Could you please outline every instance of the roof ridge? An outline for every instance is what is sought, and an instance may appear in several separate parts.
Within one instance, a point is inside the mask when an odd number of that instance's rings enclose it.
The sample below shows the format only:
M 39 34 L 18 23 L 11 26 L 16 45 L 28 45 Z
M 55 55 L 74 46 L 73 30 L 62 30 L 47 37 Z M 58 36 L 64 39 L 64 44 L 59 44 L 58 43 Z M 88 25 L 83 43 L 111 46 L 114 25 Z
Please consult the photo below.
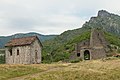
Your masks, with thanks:
M 28 37 L 17 38 L 11 39 L 6 45 L 5 43 L 5 47 L 10 46 L 21 46 L 33 44 L 31 43 L 33 42 L 37 39 L 40 39 L 36 36 L 30 36 Z

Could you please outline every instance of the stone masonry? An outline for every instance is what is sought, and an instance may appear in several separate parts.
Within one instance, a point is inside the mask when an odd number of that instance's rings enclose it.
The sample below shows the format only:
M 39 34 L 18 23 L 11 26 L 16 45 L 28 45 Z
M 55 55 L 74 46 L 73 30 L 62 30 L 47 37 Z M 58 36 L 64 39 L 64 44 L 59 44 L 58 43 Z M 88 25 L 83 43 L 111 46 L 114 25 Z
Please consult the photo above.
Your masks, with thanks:
M 6 49 L 5 48 L 6 55 L 5 53 L 6 59 L 6 64 L 34 64 L 41 63 L 41 55 L 42 45 L 40 41 L 37 36 L 30 36 L 32 37 L 17 38 L 10 41 L 5 45 Z
M 107 45 L 108 47 L 108 44 L 104 37 L 104 33 L 100 30 L 96 29 L 92 29 L 91 31 L 91 35 L 89 40 L 86 40 L 76 44 L 75 49 L 75 56 L 74 54 L 73 58 L 77 58 L 75 57 L 80 58 L 84 60 L 88 60 L 95 59 L 105 58 L 106 56 L 106 54 L 108 49 Z

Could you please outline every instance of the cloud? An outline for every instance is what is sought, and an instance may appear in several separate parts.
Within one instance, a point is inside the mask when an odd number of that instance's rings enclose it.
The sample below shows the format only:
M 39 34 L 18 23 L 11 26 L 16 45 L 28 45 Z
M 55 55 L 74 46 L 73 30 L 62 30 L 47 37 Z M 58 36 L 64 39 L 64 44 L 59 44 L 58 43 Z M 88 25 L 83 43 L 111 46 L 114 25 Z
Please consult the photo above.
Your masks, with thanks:
M 118 0 L 110 0 L 112 1 L 106 0 L 67 0 L 0 0 L 0 35 L 8 35 L 20 32 L 28 32 L 32 31 L 37 32 L 44 34 L 59 34 L 63 32 L 64 31 L 78 28 L 82 27 L 82 24 L 92 16 L 96 16 L 98 10 L 103 9 L 107 10 L 111 12 L 119 14 L 120 12 L 120 1 Z

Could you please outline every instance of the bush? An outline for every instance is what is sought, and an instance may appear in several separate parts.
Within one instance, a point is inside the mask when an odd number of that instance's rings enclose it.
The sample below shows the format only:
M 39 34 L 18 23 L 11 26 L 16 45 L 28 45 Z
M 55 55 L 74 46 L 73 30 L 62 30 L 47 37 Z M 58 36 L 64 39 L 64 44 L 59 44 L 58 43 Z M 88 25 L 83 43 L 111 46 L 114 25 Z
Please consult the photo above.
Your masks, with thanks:
M 80 58 L 76 58 L 76 59 L 69 61 L 72 63 L 77 63 L 83 60 Z
M 63 53 L 58 53 L 53 56 L 53 62 L 57 62 L 62 60 L 63 61 L 67 59 L 69 59 L 70 55 L 70 53 L 65 52 Z
M 5 62 L 5 56 L 0 56 L 0 64 L 4 64 Z
M 117 52 L 120 53 L 120 49 L 118 49 Z

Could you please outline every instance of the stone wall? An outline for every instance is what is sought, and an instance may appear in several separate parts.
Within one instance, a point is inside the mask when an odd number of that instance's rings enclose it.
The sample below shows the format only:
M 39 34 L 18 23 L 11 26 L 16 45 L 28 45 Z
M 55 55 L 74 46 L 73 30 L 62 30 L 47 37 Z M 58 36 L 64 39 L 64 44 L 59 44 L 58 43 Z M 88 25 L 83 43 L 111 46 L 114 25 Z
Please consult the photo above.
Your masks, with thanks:
M 9 64 L 29 64 L 30 62 L 29 57 L 30 59 L 30 54 L 29 56 L 30 52 L 30 46 L 17 46 L 19 47 L 14 47 L 10 48 L 12 49 L 12 55 L 10 55 L 9 48 L 8 46 L 6 49 L 6 63 Z M 17 55 L 17 50 L 19 50 L 19 55 Z
M 104 46 L 106 48 L 109 43 L 105 40 L 104 36 L 104 32 L 100 30 L 94 29 L 91 31 L 90 44 L 90 46 L 93 47 L 98 46 L 96 47 L 100 46 Z
M 42 57 L 41 53 L 42 49 L 40 45 L 38 40 L 36 40 L 33 44 L 32 46 L 31 44 L 31 63 L 41 63 L 41 55 Z M 36 55 L 37 53 L 37 58 L 35 57 Z
M 91 50 L 91 59 L 96 59 L 105 58 L 106 57 L 106 53 L 104 49 L 102 47 L 101 49 L 97 49 Z
M 91 33 L 90 42 L 90 46 L 92 50 L 91 53 L 91 59 L 97 59 L 106 57 L 106 51 L 105 51 L 107 47 L 108 44 L 106 40 L 105 39 L 103 34 L 105 34 L 101 31 L 96 29 L 93 29 Z
M 89 40 L 84 40 L 86 41 L 83 41 L 79 43 L 76 44 L 75 49 L 76 53 L 79 53 L 82 49 L 87 48 L 89 48 L 90 42 Z

